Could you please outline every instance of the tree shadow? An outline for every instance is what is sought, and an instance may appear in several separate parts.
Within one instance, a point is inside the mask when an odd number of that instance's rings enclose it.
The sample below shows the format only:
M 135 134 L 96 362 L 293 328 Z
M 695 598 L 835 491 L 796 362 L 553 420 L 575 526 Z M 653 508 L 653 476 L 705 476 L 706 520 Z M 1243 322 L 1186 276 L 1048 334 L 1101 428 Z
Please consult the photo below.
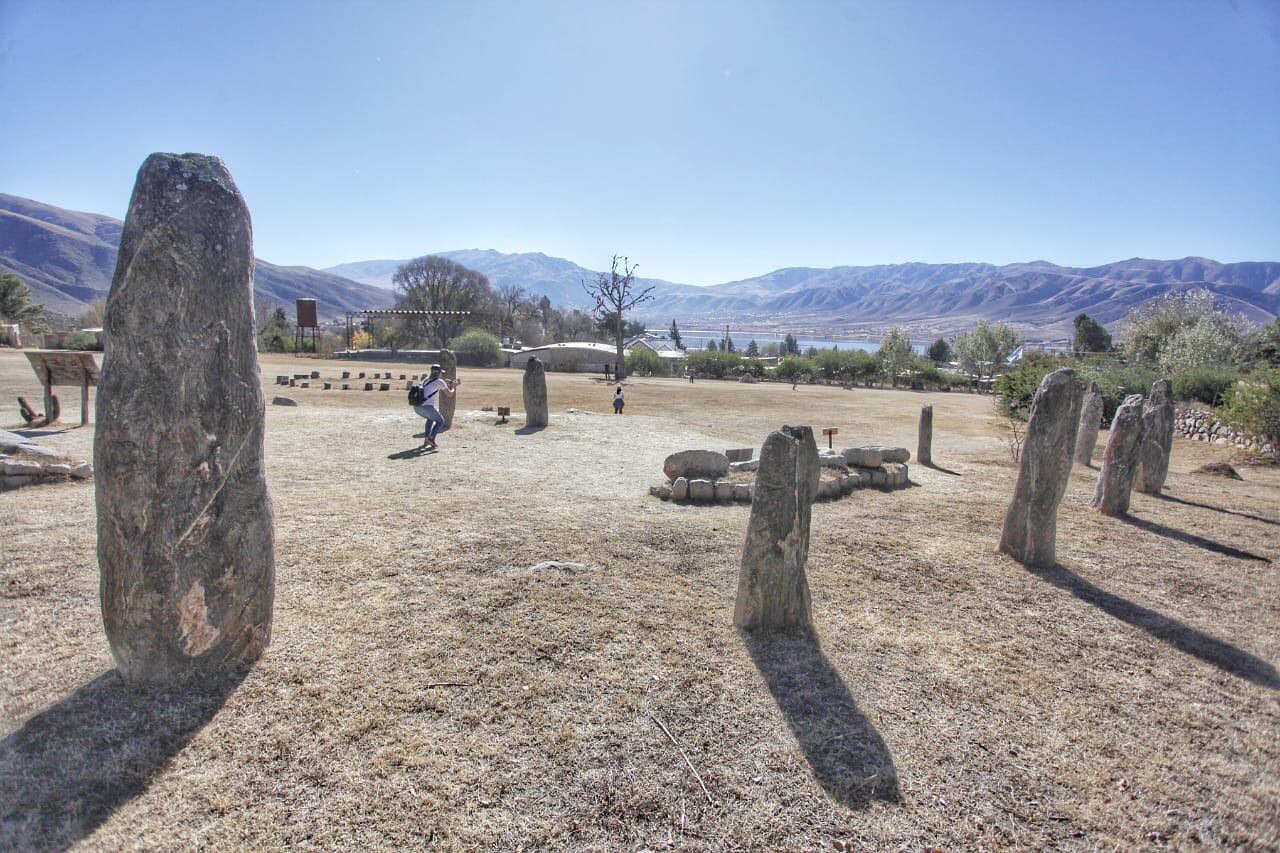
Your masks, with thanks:
M 521 436 L 536 434 L 546 429 L 546 427 L 533 427 L 527 426 L 515 430 L 513 434 Z
M 418 458 L 436 452 L 436 448 L 431 448 L 424 445 L 418 445 L 418 446 L 388 455 L 388 460 L 401 460 Z
M 945 474 L 953 476 L 962 476 L 959 472 L 941 467 L 934 463 L 930 462 L 931 463 L 917 463 L 922 467 Z
M 58 423 L 44 427 L 26 427 L 16 428 L 10 431 L 25 438 L 34 439 L 47 436 L 62 434 L 82 427 L 78 424 L 66 424 Z
M 154 776 L 211 720 L 248 672 L 228 672 L 214 683 L 168 688 L 134 688 L 127 685 L 115 669 L 103 674 L 29 720 L 0 743 L 0 849 L 66 850 L 92 833 L 120 807 L 146 790 Z
M 1280 675 L 1272 665 L 1260 658 L 1164 615 L 1101 589 L 1059 563 L 1048 569 L 1025 567 L 1029 572 L 1117 619 L 1142 630 L 1183 652 L 1255 684 L 1275 690 L 1280 688 Z
M 891 755 L 881 736 L 858 708 L 841 677 L 826 658 L 816 637 L 802 635 L 759 638 L 743 633 L 746 647 L 803 751 L 817 781 L 830 797 L 851 808 L 863 807 L 874 799 L 900 803 L 897 774 Z
M 1116 516 L 1119 520 L 1143 530 L 1178 541 L 1193 545 L 1209 551 L 1231 557 L 1267 563 L 1271 563 L 1271 559 L 1191 533 L 1174 529 L 1161 524 L 1131 515 Z
M 1211 510 L 1272 525 L 1280 526 L 1280 521 L 1260 516 L 1203 503 L 1178 498 L 1168 494 L 1162 494 L 1159 498 L 1182 505 Z

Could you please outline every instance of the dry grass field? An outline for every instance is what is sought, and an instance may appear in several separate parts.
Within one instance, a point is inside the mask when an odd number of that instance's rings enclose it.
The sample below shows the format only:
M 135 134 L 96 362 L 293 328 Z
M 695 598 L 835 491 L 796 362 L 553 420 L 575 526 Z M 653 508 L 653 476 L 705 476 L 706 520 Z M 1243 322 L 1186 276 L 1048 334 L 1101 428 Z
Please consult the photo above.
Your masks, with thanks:
M 1177 439 L 1166 499 L 1136 495 L 1130 521 L 1103 518 L 1087 506 L 1096 471 L 1076 468 L 1058 520 L 1059 567 L 1032 572 L 994 551 L 1014 475 L 988 396 L 644 379 L 629 383 L 625 416 L 608 413 L 612 387 L 585 375 L 550 374 L 552 427 L 529 435 L 480 408 L 521 404 L 518 371 L 463 371 L 458 422 L 434 455 L 408 454 L 421 440 L 403 393 L 290 389 L 298 408 L 267 407 L 268 472 L 276 513 L 278 579 L 272 647 L 251 672 L 199 693 L 128 692 L 114 675 L 98 609 L 93 486 L 73 482 L 0 493 L 0 849 L 518 849 L 667 850 L 1277 849 L 1280 834 L 1280 469 L 1242 467 L 1243 482 L 1190 473 L 1226 452 Z M 935 469 L 911 466 L 912 488 L 815 505 L 809 575 L 819 642 L 744 643 L 730 621 L 748 507 L 674 505 L 646 496 L 670 451 L 755 445 L 783 422 L 840 427 L 839 443 L 914 443 L 920 403 L 935 405 Z M 38 399 L 40 390 L 22 354 L 0 353 L 0 428 L 18 426 L 16 394 Z M 263 356 L 263 379 L 300 370 L 383 369 L 388 367 Z M 43 430 L 48 446 L 90 458 L 93 428 Z M 78 424 L 78 394 L 68 389 L 63 420 Z M 584 567 L 531 569 L 549 559 Z

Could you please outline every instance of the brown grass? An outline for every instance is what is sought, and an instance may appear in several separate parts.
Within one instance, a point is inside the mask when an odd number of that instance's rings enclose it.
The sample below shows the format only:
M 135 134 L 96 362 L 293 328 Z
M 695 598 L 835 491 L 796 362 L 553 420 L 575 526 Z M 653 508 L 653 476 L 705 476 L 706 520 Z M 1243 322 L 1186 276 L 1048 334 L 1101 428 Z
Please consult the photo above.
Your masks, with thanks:
M 628 386 L 626 416 L 608 414 L 612 386 L 582 375 L 550 375 L 553 427 L 525 436 L 481 407 L 521 404 L 517 371 L 463 371 L 459 422 L 436 455 L 393 457 L 421 441 L 403 392 L 288 390 L 301 406 L 268 409 L 268 471 L 276 507 L 278 584 L 273 645 L 250 673 L 193 693 L 131 693 L 114 676 L 98 613 L 92 486 L 68 482 L 0 495 L 0 848 L 242 849 L 286 847 L 490 849 L 830 849 L 835 840 L 866 849 L 1276 848 L 1280 841 L 1280 581 L 1280 470 L 1249 468 L 1240 482 L 1191 475 L 1192 469 L 1221 457 L 1215 449 L 1177 438 L 1167 500 L 1135 495 L 1132 524 L 1102 517 L 1087 506 L 1096 472 L 1077 468 L 1059 517 L 1059 567 L 1033 573 L 994 552 L 1014 474 L 989 397 L 641 379 Z M 746 506 L 680 507 L 645 495 L 673 449 L 756 445 L 782 422 L 840 427 L 838 443 L 914 443 L 920 403 L 934 404 L 936 469 L 911 466 L 915 489 L 862 492 L 814 507 L 810 578 L 819 643 L 746 644 L 730 624 Z M 15 395 L 39 392 L 24 357 L 0 353 L 0 426 L 17 424 Z M 50 430 L 46 443 L 77 458 L 89 457 L 93 429 Z M 264 356 L 264 376 L 293 372 L 299 361 Z M 545 559 L 582 563 L 586 568 L 528 569 Z M 310 361 L 332 377 L 348 365 Z

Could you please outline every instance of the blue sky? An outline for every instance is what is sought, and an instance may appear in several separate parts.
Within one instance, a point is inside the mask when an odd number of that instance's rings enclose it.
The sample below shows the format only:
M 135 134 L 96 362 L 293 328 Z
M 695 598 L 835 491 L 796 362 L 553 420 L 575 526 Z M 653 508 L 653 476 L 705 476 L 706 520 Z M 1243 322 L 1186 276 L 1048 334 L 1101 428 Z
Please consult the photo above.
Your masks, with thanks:
M 150 151 L 199 151 L 224 157 L 251 207 L 258 255 L 276 263 L 317 266 L 464 248 L 547 252 L 599 270 L 614 252 L 631 256 L 645 275 L 698 284 L 728 281 L 784 267 L 924 261 L 1027 261 L 1090 265 L 1135 256 L 1280 261 L 1280 4 L 1277 0 L 932 2 L 673 2 L 244 3 L 0 2 L 0 190 L 65 207 L 123 216 L 137 168 Z

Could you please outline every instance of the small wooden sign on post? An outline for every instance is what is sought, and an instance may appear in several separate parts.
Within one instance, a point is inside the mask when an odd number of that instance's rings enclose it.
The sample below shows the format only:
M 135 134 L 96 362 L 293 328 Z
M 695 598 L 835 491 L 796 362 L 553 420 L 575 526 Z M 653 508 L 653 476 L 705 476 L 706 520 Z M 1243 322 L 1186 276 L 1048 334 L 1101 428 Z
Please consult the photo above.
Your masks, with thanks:
M 822 429 L 822 435 L 828 439 L 828 445 L 829 449 L 833 449 L 832 442 L 833 436 L 839 433 L 838 428 L 831 427 Z
M 43 386 L 46 415 L 52 411 L 53 386 L 79 386 L 81 390 L 81 426 L 89 424 L 88 403 L 88 388 L 96 386 L 99 375 L 99 368 L 92 352 L 76 351 L 26 351 L 32 367 Z
M 497 413 L 500 419 L 498 423 L 501 424 L 505 424 L 510 415 L 510 407 L 497 407 Z

